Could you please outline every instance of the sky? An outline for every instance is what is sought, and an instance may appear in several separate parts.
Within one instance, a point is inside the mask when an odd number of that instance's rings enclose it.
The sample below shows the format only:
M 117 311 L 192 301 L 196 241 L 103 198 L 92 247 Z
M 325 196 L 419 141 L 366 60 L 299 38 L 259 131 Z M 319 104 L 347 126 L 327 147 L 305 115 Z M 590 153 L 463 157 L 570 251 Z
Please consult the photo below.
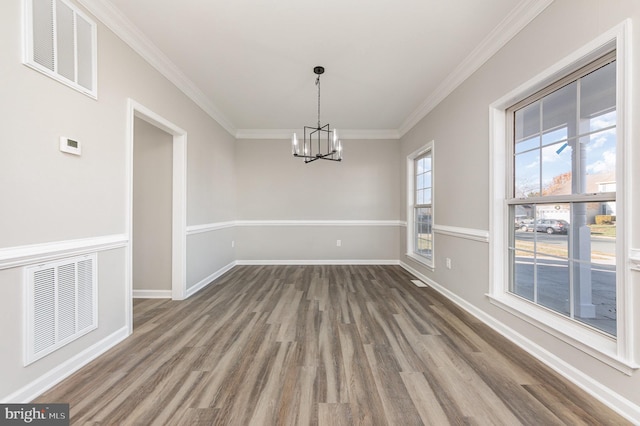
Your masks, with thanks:
M 548 188 L 554 178 L 563 174 L 572 172 L 572 148 L 567 140 L 567 127 L 561 127 L 554 130 L 518 143 L 516 147 L 515 164 L 515 183 L 516 197 L 525 197 L 529 195 L 537 195 L 541 184 L 543 189 Z M 586 174 L 591 175 L 603 175 L 603 179 L 615 172 L 616 160 L 616 111 L 611 111 L 587 120 L 584 124 L 583 136 L 578 138 L 584 150 Z M 540 147 L 540 142 L 548 145 Z

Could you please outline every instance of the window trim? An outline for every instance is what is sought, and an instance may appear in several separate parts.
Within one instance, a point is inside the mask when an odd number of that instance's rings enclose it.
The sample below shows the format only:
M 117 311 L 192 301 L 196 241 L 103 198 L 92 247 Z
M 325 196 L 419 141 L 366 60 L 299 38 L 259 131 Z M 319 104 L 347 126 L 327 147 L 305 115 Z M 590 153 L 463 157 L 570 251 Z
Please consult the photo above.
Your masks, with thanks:
M 629 275 L 629 227 L 631 197 L 630 190 L 631 172 L 629 151 L 631 138 L 631 100 L 626 89 L 630 87 L 631 61 L 630 20 L 626 20 L 490 105 L 490 243 L 490 286 L 488 295 L 490 302 L 582 351 L 628 375 L 640 366 L 636 363 L 634 349 L 634 318 L 631 281 Z M 616 50 L 617 71 L 617 133 L 618 139 L 616 180 L 621 183 L 617 189 L 616 203 L 619 212 L 617 220 L 618 236 L 616 255 L 619 265 L 616 276 L 617 308 L 617 339 L 585 325 L 580 324 L 548 309 L 530 302 L 509 292 L 509 263 L 507 255 L 509 232 L 508 194 L 509 180 L 513 173 L 513 167 L 508 155 L 506 126 L 507 122 L 506 112 L 508 108 L 562 79 L 572 71 L 581 68 L 614 49 Z
M 76 80 L 72 80 L 58 73 L 55 69 L 57 66 L 57 59 L 53 71 L 37 62 L 34 57 L 33 20 L 33 0 L 23 0 L 23 19 L 24 23 L 23 32 L 23 56 L 22 61 L 24 65 L 41 73 L 52 79 L 61 83 L 85 95 L 97 100 L 98 96 L 98 91 L 97 86 L 98 82 L 97 75 L 98 71 L 97 48 L 97 23 L 75 5 L 67 0 L 54 0 L 54 9 L 56 7 L 55 2 L 59 1 L 71 9 L 73 13 L 81 18 L 89 24 L 91 28 L 91 89 L 83 86 L 77 82 L 77 74 Z M 77 39 L 77 31 L 73 36 Z M 56 37 L 55 30 L 54 31 L 54 37 Z M 54 29 L 56 24 L 54 20 Z
M 406 256 L 422 264 L 431 270 L 435 270 L 435 241 L 434 237 L 435 221 L 435 160 L 434 139 L 407 156 L 407 219 Z M 415 199 L 415 159 L 423 155 L 429 151 L 431 154 L 431 209 L 432 231 L 432 253 L 431 260 L 415 251 L 414 243 L 415 237 L 414 233 L 415 223 L 414 217 Z

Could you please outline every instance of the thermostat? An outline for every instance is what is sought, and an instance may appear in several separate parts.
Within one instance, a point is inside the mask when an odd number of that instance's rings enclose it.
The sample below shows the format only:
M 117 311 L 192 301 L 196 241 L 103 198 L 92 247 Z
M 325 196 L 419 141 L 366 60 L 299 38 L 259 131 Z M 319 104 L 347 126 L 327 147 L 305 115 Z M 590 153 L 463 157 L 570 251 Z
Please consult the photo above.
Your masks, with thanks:
M 81 145 L 80 141 L 74 140 L 64 137 L 60 137 L 60 151 L 76 155 L 81 155 Z

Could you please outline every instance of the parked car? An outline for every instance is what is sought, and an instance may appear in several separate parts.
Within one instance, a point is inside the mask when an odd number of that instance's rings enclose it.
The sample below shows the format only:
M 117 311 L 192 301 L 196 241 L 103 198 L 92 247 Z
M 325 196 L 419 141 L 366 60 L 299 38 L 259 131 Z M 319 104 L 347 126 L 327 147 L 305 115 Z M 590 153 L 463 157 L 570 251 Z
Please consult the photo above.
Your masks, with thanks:
M 535 222 L 535 232 L 545 232 L 549 234 L 560 233 L 565 235 L 568 231 L 569 227 L 569 223 L 565 220 L 551 219 L 541 219 Z
M 521 218 L 516 218 L 515 223 L 515 229 L 519 229 L 523 231 L 533 230 L 533 226 L 534 220 L 535 219 L 528 217 Z

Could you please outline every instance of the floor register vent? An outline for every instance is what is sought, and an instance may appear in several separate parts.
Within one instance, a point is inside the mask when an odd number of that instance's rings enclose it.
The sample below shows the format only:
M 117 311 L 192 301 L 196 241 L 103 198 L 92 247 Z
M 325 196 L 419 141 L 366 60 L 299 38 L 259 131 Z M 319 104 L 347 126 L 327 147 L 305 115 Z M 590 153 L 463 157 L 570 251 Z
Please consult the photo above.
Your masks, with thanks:
M 86 255 L 25 267 L 25 350 L 24 365 L 30 364 L 76 339 L 97 327 L 97 254 Z

